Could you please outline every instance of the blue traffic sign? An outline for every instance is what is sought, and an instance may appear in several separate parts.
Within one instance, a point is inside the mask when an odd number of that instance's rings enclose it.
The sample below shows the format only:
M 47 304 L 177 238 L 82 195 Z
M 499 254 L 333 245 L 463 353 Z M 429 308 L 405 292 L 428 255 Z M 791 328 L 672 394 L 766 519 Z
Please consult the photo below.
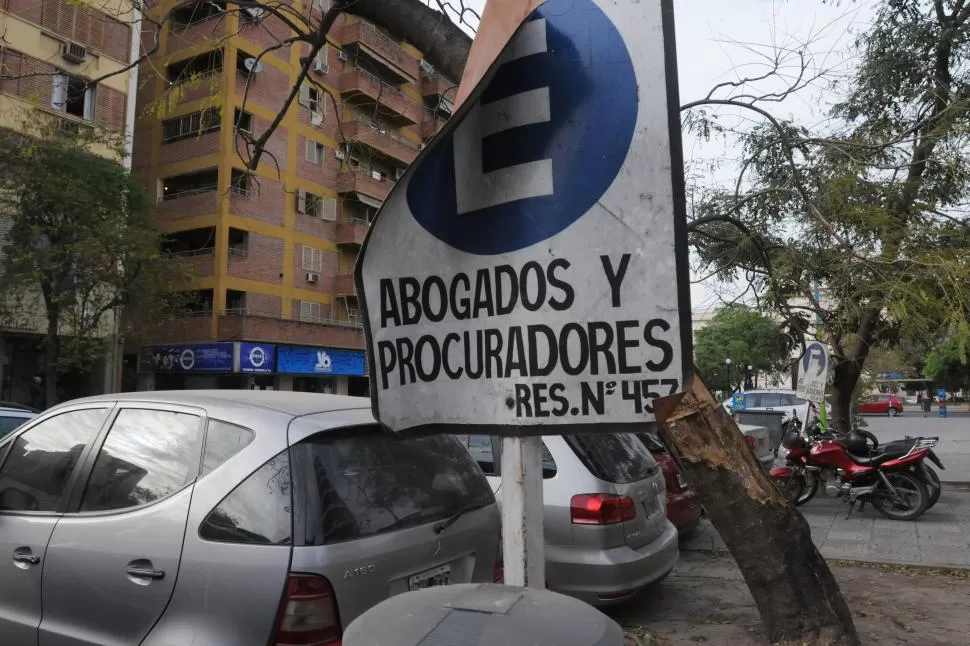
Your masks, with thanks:
M 591 209 L 615 180 L 629 152 L 636 126 L 638 110 L 637 76 L 622 35 L 593 0 L 550 0 L 537 9 L 518 32 L 480 98 L 460 126 L 435 145 L 416 168 L 407 189 L 407 204 L 419 224 L 436 238 L 461 251 L 479 255 L 494 255 L 521 250 L 562 232 Z

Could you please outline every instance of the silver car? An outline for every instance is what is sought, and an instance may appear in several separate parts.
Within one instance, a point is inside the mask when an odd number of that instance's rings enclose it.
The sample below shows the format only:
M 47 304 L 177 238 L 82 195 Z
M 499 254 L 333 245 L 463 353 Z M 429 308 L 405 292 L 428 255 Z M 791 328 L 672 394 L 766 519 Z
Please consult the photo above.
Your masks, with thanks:
M 633 434 L 604 433 L 594 435 L 544 436 L 543 492 L 544 498 L 544 526 L 547 587 L 597 606 L 603 606 L 628 600 L 644 587 L 662 579 L 672 570 L 678 559 L 678 532 L 666 517 L 667 498 L 664 476 L 651 454 Z M 498 496 L 501 486 L 501 439 L 495 436 L 470 435 L 462 437 Z
M 304 393 L 261 391 L 172 391 L 95 397 L 54 407 L 0 442 L 0 644 L 54 646 L 176 645 L 263 646 L 270 644 L 339 645 L 343 628 L 358 615 L 393 594 L 453 582 L 493 581 L 499 544 L 500 521 L 494 497 L 482 473 L 459 442 L 449 435 L 400 442 L 375 425 L 367 399 Z

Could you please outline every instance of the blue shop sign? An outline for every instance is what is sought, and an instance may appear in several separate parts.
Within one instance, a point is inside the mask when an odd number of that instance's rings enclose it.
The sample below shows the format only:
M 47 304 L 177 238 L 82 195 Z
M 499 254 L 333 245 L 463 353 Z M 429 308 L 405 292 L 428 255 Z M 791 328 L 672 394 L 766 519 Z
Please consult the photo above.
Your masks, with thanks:
M 242 373 L 270 373 L 274 372 L 275 364 L 276 349 L 274 345 L 241 342 L 239 345 L 239 355 L 238 371 Z
M 279 346 L 277 350 L 277 372 L 281 374 L 334 376 L 365 376 L 365 355 L 363 351 L 313 347 L 297 347 Z
M 153 351 L 154 366 L 156 370 L 166 372 L 232 372 L 234 367 L 235 344 L 230 342 L 224 343 L 209 343 L 154 346 Z

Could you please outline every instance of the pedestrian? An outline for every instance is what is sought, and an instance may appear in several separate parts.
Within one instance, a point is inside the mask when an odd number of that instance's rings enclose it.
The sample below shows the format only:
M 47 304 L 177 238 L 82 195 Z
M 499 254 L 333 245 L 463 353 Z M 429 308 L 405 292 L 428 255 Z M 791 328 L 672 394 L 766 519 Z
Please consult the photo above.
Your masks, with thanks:
M 917 404 L 924 412 L 922 417 L 926 417 L 926 413 L 924 408 L 923 405 L 924 398 L 923 397 L 923 392 L 919 391 L 917 395 Z
M 923 395 L 922 402 L 923 406 L 924 418 L 931 412 L 932 397 L 929 391 L 926 391 Z

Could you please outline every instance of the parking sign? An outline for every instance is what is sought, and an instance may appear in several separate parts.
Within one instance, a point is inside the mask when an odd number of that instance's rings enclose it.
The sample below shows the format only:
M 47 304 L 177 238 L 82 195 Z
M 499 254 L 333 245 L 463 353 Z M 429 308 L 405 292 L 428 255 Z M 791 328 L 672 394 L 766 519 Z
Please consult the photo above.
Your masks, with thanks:
M 529 15 L 453 118 L 398 183 L 372 225 L 355 272 L 366 323 L 373 407 L 380 422 L 397 431 L 434 432 L 464 426 L 506 435 L 579 432 L 642 428 L 654 421 L 653 400 L 681 390 L 691 369 L 691 334 L 682 166 L 671 3 L 667 0 L 547 0 Z
M 796 395 L 801 398 L 813 402 L 819 402 L 824 400 L 829 368 L 828 352 L 825 346 L 819 342 L 813 342 L 807 346 L 800 363 L 800 368 L 796 385 Z

